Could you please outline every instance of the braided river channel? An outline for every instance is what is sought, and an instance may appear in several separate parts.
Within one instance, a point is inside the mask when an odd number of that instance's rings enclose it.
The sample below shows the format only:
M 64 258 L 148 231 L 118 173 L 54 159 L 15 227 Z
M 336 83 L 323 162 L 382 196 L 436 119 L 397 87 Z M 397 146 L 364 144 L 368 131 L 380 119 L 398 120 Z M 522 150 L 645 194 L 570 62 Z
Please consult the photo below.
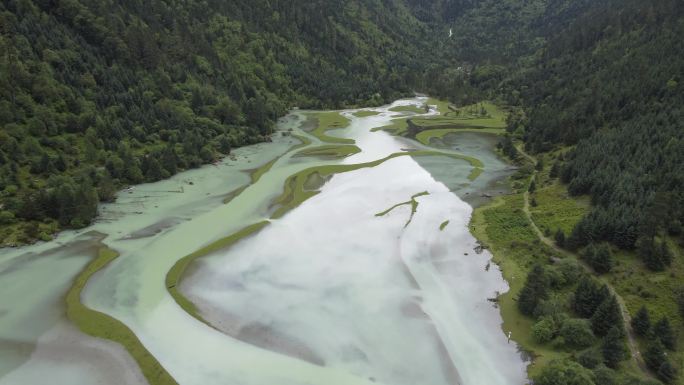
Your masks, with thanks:
M 514 341 L 508 341 L 494 298 L 509 289 L 488 251 L 480 249 L 468 226 L 473 209 L 491 197 L 507 193 L 506 180 L 513 170 L 495 154 L 496 137 L 492 134 L 463 132 L 432 141 L 430 146 L 376 129 L 409 112 L 396 112 L 396 106 L 422 105 L 427 99 L 418 97 L 375 108 L 340 112 L 351 124 L 315 136 L 315 113 L 296 110 L 281 120 L 271 142 L 240 148 L 216 164 L 184 172 L 164 181 L 136 186 L 119 192 L 117 202 L 100 206 L 100 218 L 87 229 L 61 232 L 53 241 L 0 251 L 0 385 L 180 384 L 185 385 L 518 385 L 526 382 L 525 363 Z M 433 108 L 423 115 L 438 114 Z

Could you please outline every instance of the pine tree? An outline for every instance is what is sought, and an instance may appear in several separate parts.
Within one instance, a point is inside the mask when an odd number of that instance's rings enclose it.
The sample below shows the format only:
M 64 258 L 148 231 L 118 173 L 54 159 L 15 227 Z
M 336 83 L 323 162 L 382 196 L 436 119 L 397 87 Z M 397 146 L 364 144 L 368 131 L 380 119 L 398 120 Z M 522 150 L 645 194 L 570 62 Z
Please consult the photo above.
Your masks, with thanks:
M 662 344 L 659 340 L 654 341 L 656 342 L 652 342 L 646 351 L 643 356 L 645 362 L 650 369 L 654 371 L 658 371 L 663 363 L 666 362 L 667 358 L 665 354 L 664 348 Z
M 541 265 L 536 265 L 528 275 L 525 284 L 520 293 L 518 299 L 518 309 L 525 315 L 532 316 L 540 300 L 546 299 L 549 282 L 548 278 L 544 269 Z
M 637 335 L 642 336 L 646 336 L 650 330 L 651 326 L 650 318 L 649 313 L 646 307 L 642 306 L 633 318 L 632 317 L 631 324 L 633 329 Z
M 612 327 L 609 331 L 604 340 L 602 346 L 602 351 L 604 359 L 604 363 L 611 368 L 616 368 L 621 361 L 625 359 L 625 349 L 621 330 L 617 327 Z
M 562 229 L 558 229 L 554 237 L 556 245 L 562 248 L 565 246 L 565 242 L 566 238 L 565 234 Z
M 593 269 L 599 274 L 603 274 L 608 273 L 612 269 L 613 263 L 612 253 L 608 244 L 603 243 L 594 248 L 594 254 L 590 262 L 589 262 Z
M 615 297 L 611 295 L 600 305 L 594 314 L 591 319 L 593 332 L 598 336 L 605 336 L 612 327 L 616 327 L 623 331 L 623 321 L 619 305 Z
M 660 340 L 664 347 L 670 350 L 675 350 L 676 346 L 676 340 L 675 336 L 668 319 L 664 317 L 654 324 L 653 329 L 654 337 L 659 340 Z
M 599 286 L 598 282 L 586 275 L 581 278 L 575 292 L 573 306 L 574 311 L 581 317 L 586 318 L 590 318 L 605 299 L 607 296 L 607 288 Z
M 669 361 L 665 360 L 660 366 L 657 372 L 657 375 L 660 380 L 667 384 L 673 383 L 677 375 L 676 369 L 672 365 Z

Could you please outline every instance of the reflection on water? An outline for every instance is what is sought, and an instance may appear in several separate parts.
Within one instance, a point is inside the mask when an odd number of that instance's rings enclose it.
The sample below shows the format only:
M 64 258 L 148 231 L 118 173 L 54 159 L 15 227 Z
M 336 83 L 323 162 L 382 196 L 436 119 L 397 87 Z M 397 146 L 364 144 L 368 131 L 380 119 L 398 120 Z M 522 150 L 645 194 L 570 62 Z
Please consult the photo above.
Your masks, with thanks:
M 311 166 L 340 163 L 352 164 L 380 159 L 408 147 L 423 148 L 418 144 L 369 129 L 387 124 L 393 113 L 382 107 L 380 115 L 352 119 L 351 127 L 328 134 L 354 138 L 362 152 L 341 160 L 292 157 L 291 151 L 278 158 L 271 170 L 224 205 L 225 194 L 247 185 L 249 177 L 242 172 L 266 163 L 284 153 L 297 140 L 286 138 L 238 152 L 238 160 L 181 174 L 168 181 L 142 186 L 122 195 L 118 203 L 105 208 L 104 220 L 92 228 L 108 236 L 100 241 L 121 253 L 119 258 L 92 278 L 83 294 L 83 303 L 123 321 L 180 384 L 435 384 L 518 384 L 524 382 L 524 364 L 500 328 L 500 315 L 486 299 L 508 288 L 496 269 L 485 270 L 491 255 L 471 252 L 477 244 L 466 228 L 472 208 L 457 196 L 479 195 L 507 172 L 486 143 L 467 137 L 448 147 L 478 156 L 485 164 L 485 173 L 472 184 L 467 178 L 470 168 L 467 162 L 446 157 L 396 158 L 374 167 L 309 181 L 312 188 L 323 184 L 320 193 L 252 237 L 198 261 L 180 286 L 214 328 L 185 313 L 169 295 L 163 282 L 168 271 L 182 257 L 245 226 L 267 218 L 272 198 L 280 193 L 288 176 Z M 34 383 L 31 376 L 21 373 L 49 371 L 46 350 L 38 348 L 26 364 L 1 379 L 0 383 Z M 73 266 L 65 264 L 59 253 L 47 250 L 42 260 L 59 263 L 61 292 L 92 255 L 72 259 Z M 430 193 L 416 198 L 418 208 L 410 225 L 405 227 L 412 206 L 402 206 L 381 217 L 374 215 L 423 191 Z M 20 277 L 2 262 L 14 259 L 0 255 L 0 284 Z M 301 115 L 293 115 L 282 125 L 303 136 Z M 35 301 L 28 305 L 38 316 L 49 308 L 61 308 L 55 297 L 47 307 Z M 26 261 L 26 278 L 41 278 L 38 261 Z M 40 348 L 39 331 L 23 340 Z M 68 367 L 73 377 L 94 367 Z M 66 233 L 57 242 L 72 244 L 76 234 Z M 35 298 L 50 298 L 43 289 L 36 291 Z M 419 103 L 423 100 L 403 100 L 396 104 Z M 65 374 L 53 383 L 69 383 Z M 0 322 L 0 332 L 14 335 Z M 440 225 L 448 220 L 450 225 L 440 232 Z M 312 146 L 322 144 L 311 136 Z M 128 379 L 138 373 L 131 367 Z M 109 351 L 114 358 L 122 352 Z

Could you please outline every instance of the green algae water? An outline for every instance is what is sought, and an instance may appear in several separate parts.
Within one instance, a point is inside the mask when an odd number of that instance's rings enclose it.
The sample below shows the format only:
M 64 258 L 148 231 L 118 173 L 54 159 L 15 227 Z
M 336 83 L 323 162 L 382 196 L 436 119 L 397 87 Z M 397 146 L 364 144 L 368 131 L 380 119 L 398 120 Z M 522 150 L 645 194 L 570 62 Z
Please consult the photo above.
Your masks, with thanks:
M 474 252 L 478 245 L 467 229 L 472 207 L 487 196 L 506 192 L 499 181 L 511 171 L 493 153 L 490 139 L 473 133 L 448 136 L 432 147 L 374 130 L 402 114 L 416 112 L 426 99 L 417 97 L 380 108 L 339 112 L 350 124 L 336 130 L 304 130 L 312 112 L 297 111 L 282 120 L 273 142 L 240 149 L 220 163 L 183 173 L 168 180 L 120 192 L 117 202 L 101 208 L 102 218 L 87 230 L 63 233 L 52 242 L 0 252 L 0 284 L 13 289 L 0 291 L 0 384 L 40 384 L 48 376 L 54 384 L 131 383 L 228 384 L 408 384 L 520 384 L 525 382 L 525 366 L 515 345 L 507 341 L 497 309 L 487 300 L 508 289 L 497 269 L 486 269 L 492 255 Z M 85 335 L 66 315 L 64 298 L 78 275 L 105 247 L 118 255 L 90 276 L 80 293 L 80 304 L 119 323 L 137 339 L 136 344 L 119 340 L 109 329 Z M 141 351 L 154 359 L 134 361 Z M 474 163 L 483 170 L 473 179 Z

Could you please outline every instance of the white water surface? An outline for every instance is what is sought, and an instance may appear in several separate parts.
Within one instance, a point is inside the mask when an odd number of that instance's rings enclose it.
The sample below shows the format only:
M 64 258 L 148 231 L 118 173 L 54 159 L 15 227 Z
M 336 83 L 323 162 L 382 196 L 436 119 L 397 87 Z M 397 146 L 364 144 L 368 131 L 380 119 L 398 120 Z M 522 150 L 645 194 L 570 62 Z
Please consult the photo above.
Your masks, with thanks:
M 379 166 L 336 175 L 322 187 L 321 192 L 252 237 L 246 238 L 231 248 L 199 260 L 181 286 L 184 293 L 194 301 L 214 329 L 185 313 L 168 294 L 164 282 L 167 271 L 181 258 L 218 239 L 271 216 L 271 199 L 279 194 L 287 177 L 306 168 L 322 164 L 357 163 L 380 159 L 416 144 L 370 129 L 387 124 L 394 115 L 388 107 L 376 109 L 382 114 L 365 118 L 352 117 L 352 126 L 332 133 L 355 139 L 362 152 L 340 161 L 282 156 L 262 178 L 227 204 L 219 204 L 224 195 L 249 181 L 240 171 L 228 172 L 230 161 L 210 173 L 206 167 L 193 174 L 181 174 L 169 182 L 134 189 L 129 202 L 124 199 L 107 210 L 106 219 L 92 228 L 107 236 L 102 242 L 120 253 L 120 257 L 90 279 L 82 298 L 86 305 L 121 320 L 135 332 L 145 346 L 181 385 L 248 384 L 260 385 L 351 384 L 454 384 L 473 385 L 520 384 L 525 382 L 525 363 L 501 330 L 500 314 L 487 299 L 508 289 L 498 269 L 484 269 L 492 255 L 472 251 L 477 244 L 466 228 L 472 209 L 409 156 L 395 158 Z M 17 378 L 17 374 L 46 369 L 36 352 L 35 357 L 0 380 L 1 384 L 32 384 L 31 377 Z M 264 145 L 266 151 L 245 156 L 255 167 L 283 153 L 294 141 L 282 138 L 282 143 Z M 409 225 L 410 206 L 401 206 L 381 218 L 374 215 L 425 190 L 431 194 L 417 198 L 419 206 Z M 78 271 L 73 264 L 60 279 L 64 287 Z M 467 162 L 453 160 L 467 185 Z M 40 315 L 40 295 L 25 307 Z M 0 257 L 0 264 L 19 260 L 22 252 Z M 295 127 L 302 118 L 300 113 L 289 118 L 296 133 L 307 135 Z M 421 103 L 426 99 L 403 100 L 393 104 Z M 54 242 L 69 244 L 68 234 Z M 442 232 L 438 227 L 446 220 L 451 222 Z M 7 332 L 0 316 L 0 333 Z M 181 186 L 183 193 L 168 193 Z M 49 250 L 48 246 L 35 246 L 36 250 Z M 25 340 L 40 344 L 35 336 Z M 149 198 L 159 190 L 159 198 Z

